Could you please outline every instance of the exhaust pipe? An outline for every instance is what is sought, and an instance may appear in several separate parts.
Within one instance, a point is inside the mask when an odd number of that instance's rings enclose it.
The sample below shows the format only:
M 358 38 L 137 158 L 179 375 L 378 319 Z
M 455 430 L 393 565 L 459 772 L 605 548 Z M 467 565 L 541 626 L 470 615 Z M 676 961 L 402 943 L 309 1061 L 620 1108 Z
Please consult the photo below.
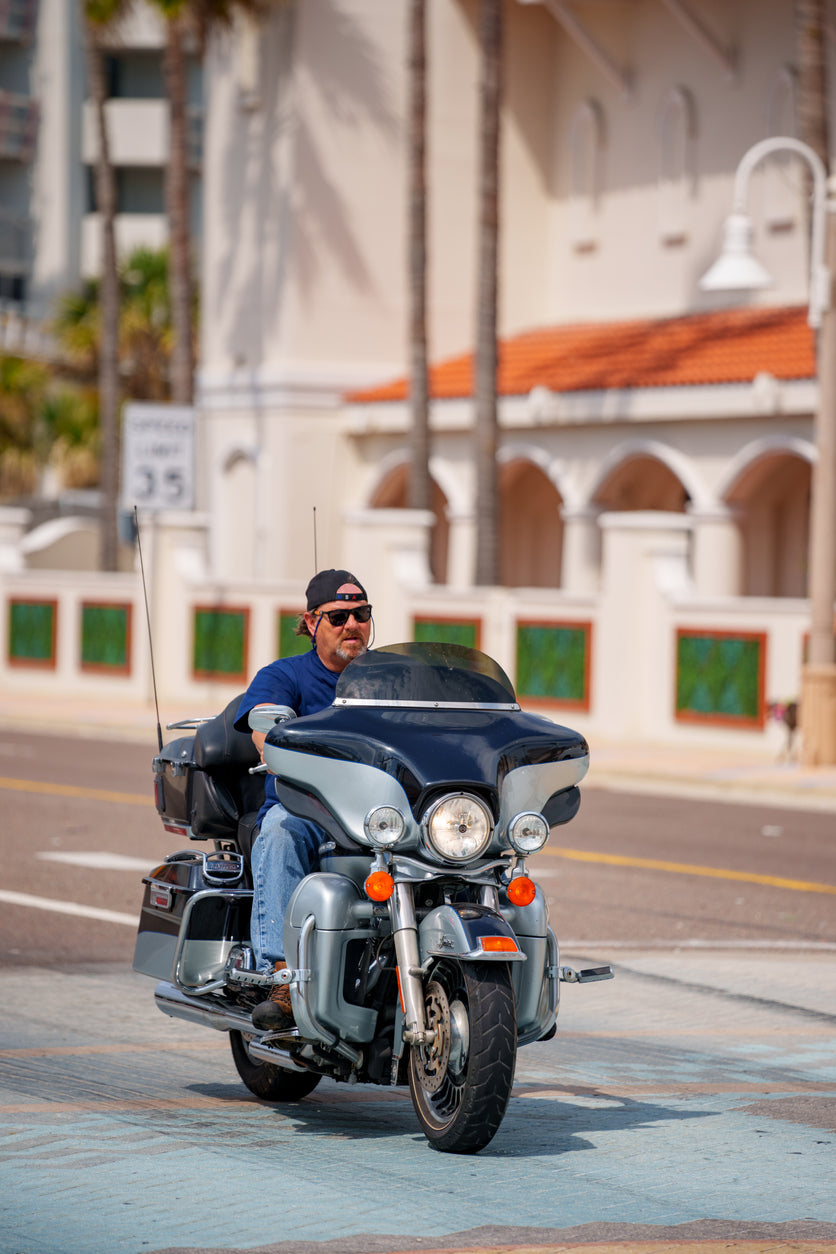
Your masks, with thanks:
M 310 1073 L 310 1069 L 299 1065 L 286 1053 L 263 1041 L 257 1040 L 247 1041 L 247 1050 L 253 1060 L 261 1062 L 265 1062 L 283 1069 L 300 1073 Z
M 227 1009 L 199 998 L 185 994 L 174 985 L 163 980 L 156 987 L 154 996 L 158 1008 L 165 1014 L 204 1026 L 208 1026 L 220 1031 L 236 1030 L 251 1033 L 253 1029 L 251 1017 L 232 1006 Z
M 169 1016 L 224 1031 L 236 1030 L 249 1035 L 254 1031 L 251 1017 L 232 1007 L 225 1009 L 184 993 L 168 982 L 160 982 L 155 989 L 155 1000 L 159 1009 Z M 306 1072 L 306 1068 L 298 1065 L 289 1054 L 262 1040 L 254 1039 L 247 1041 L 247 1049 L 252 1059 L 297 1072 Z

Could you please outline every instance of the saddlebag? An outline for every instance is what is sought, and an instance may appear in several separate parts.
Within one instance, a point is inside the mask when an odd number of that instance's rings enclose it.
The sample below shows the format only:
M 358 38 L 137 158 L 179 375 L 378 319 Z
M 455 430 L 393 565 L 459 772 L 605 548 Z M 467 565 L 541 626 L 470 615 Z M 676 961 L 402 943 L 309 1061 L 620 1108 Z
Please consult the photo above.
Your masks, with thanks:
M 252 891 L 246 887 L 244 860 L 240 854 L 228 852 L 205 853 L 186 850 L 172 855 L 143 879 L 144 892 L 133 962 L 134 969 L 143 974 L 164 980 L 170 980 L 187 992 L 205 991 L 207 985 L 221 978 L 231 947 L 248 939 Z
M 249 775 L 249 768 L 258 764 L 258 756 L 250 736 L 235 729 L 234 720 L 241 700 L 240 696 L 232 700 L 221 714 L 199 725 L 193 735 L 179 738 L 166 745 L 154 759 L 155 804 L 167 830 L 197 840 L 237 838 L 242 821 L 246 829 L 248 817 L 258 811 L 264 799 L 264 777 Z

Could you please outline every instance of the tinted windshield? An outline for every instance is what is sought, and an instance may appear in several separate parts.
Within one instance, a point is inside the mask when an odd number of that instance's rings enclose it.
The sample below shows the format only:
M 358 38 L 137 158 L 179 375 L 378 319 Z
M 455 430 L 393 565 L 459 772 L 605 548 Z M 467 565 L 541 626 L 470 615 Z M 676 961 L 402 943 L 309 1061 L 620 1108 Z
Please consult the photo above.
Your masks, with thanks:
M 403 643 L 370 651 L 350 663 L 338 680 L 335 703 L 352 702 L 398 704 L 402 703 L 509 706 L 515 707 L 516 701 L 513 685 L 503 670 L 488 656 L 476 650 L 453 644 L 435 643 Z

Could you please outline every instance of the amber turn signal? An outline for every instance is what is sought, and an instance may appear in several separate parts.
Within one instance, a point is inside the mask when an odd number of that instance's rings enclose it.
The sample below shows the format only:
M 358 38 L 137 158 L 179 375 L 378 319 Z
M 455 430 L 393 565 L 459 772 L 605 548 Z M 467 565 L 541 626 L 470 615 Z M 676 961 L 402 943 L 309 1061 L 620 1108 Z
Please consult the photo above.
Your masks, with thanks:
M 367 878 L 364 886 L 367 897 L 372 901 L 383 902 L 389 900 L 394 890 L 394 880 L 388 872 L 382 871 L 374 871 Z
M 528 906 L 536 897 L 536 886 L 530 878 L 521 875 L 513 878 L 507 886 L 507 894 L 509 901 L 515 906 Z
M 505 936 L 497 936 L 481 936 L 479 939 L 481 949 L 485 952 L 518 952 L 518 946 L 513 938 Z

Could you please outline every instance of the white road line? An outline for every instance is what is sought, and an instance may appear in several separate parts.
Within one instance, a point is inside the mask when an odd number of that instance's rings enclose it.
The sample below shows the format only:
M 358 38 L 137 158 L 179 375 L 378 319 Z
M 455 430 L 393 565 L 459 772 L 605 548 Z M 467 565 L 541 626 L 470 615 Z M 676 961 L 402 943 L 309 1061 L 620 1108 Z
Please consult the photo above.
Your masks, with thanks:
M 0 890 L 0 902 L 21 907 L 45 910 L 68 915 L 129 926 L 136 928 L 139 920 L 137 916 L 93 907 L 84 906 L 77 903 L 44 898 L 18 893 Z
M 155 863 L 149 858 L 140 858 L 104 851 L 98 852 L 42 851 L 35 855 L 40 860 L 57 862 L 88 869 L 138 871 L 147 874 L 159 863 Z

